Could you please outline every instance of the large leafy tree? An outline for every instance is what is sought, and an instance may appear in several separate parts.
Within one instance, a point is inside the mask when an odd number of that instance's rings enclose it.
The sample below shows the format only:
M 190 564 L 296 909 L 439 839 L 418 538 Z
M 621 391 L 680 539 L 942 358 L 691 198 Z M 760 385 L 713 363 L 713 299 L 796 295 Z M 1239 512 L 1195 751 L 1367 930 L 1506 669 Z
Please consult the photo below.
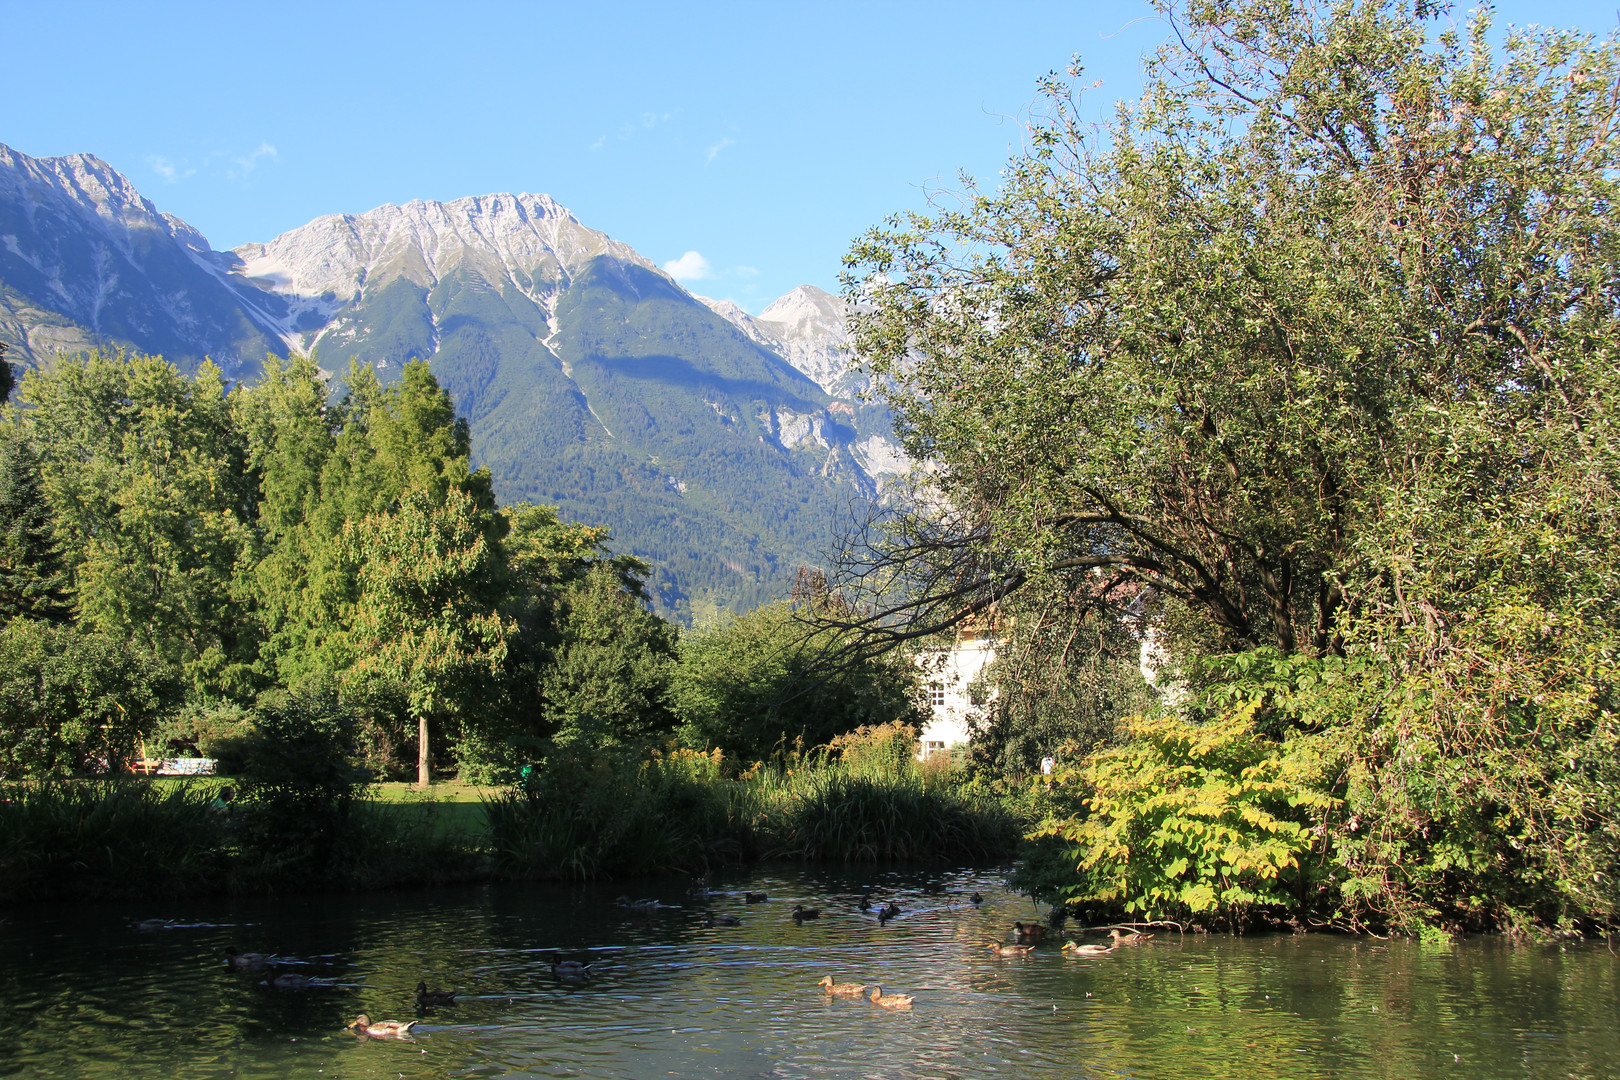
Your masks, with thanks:
M 94 355 L 61 359 L 48 371 L 29 371 L 19 391 L 22 408 L 13 407 L 27 441 L 38 453 L 41 479 L 75 591 L 79 618 L 88 628 L 138 643 L 186 671 L 194 693 L 204 697 L 251 695 L 263 681 L 257 666 L 258 634 L 249 599 L 238 586 L 238 569 L 256 556 L 255 491 L 245 468 L 245 449 L 219 369 L 207 363 L 191 378 L 158 357 Z
M 1432 24 L 1433 7 L 1351 1 L 1324 8 L 1247 0 L 1162 7 L 1173 39 L 1151 63 L 1145 93 L 1103 131 L 1082 124 L 1068 85 L 1048 83 L 1050 110 L 998 191 L 941 214 L 898 219 L 862 239 L 851 256 L 851 291 L 869 306 L 856 338 L 894 408 L 905 449 L 922 463 L 916 500 L 879 523 L 851 564 L 866 592 L 856 619 L 879 645 L 933 632 L 1018 597 L 1026 610 L 1071 596 L 1076 614 L 1139 602 L 1180 659 L 1228 653 L 1262 662 L 1188 664 L 1205 675 L 1276 668 L 1282 719 L 1331 739 L 1345 801 L 1335 838 L 1346 898 L 1390 922 L 1410 917 L 1473 925 L 1616 911 L 1620 844 L 1614 807 L 1616 749 L 1616 476 L 1613 430 L 1620 328 L 1620 239 L 1613 212 L 1620 141 L 1620 48 L 1568 32 L 1515 30 L 1494 46 L 1486 9 L 1461 28 Z
M 453 721 L 498 686 L 512 625 L 498 610 L 500 576 L 489 534 L 492 514 L 467 493 L 452 487 L 442 499 L 419 487 L 403 494 L 395 511 L 369 515 L 345 525 L 341 540 L 342 557 L 358 582 L 351 635 L 358 656 L 344 675 L 352 683 L 378 679 L 401 688 L 418 732 L 418 783 L 425 787 L 430 783 L 430 721 Z
M 407 363 L 397 384 L 383 386 L 372 369 L 352 364 L 344 377 L 345 394 L 334 403 L 330 384 L 312 357 L 294 356 L 284 361 L 268 360 L 258 383 L 236 395 L 236 410 L 260 492 L 259 519 L 265 540 L 265 554 L 252 570 L 252 591 L 267 631 L 266 651 L 283 683 L 297 685 L 344 671 L 358 655 L 351 632 L 352 608 L 358 594 L 357 565 L 343 551 L 344 528 L 371 515 L 391 515 L 409 490 L 440 504 L 455 490 L 470 496 L 491 544 L 499 530 L 489 472 L 471 467 L 469 430 L 424 362 Z
M 1484 19 L 1430 40 L 1420 19 L 1395 5 L 1351 2 L 1328 12 L 1257 3 L 1164 8 L 1178 36 L 1151 64 L 1145 96 L 1104 133 L 1082 125 L 1066 85 L 1048 83 L 1052 117 L 1032 131 L 1032 152 L 1013 161 L 1002 190 L 940 215 L 902 218 L 860 240 L 850 258 L 853 294 L 870 305 L 858 326 L 858 349 L 885 385 L 906 450 L 929 466 L 926 495 L 878 541 L 885 588 L 913 587 L 897 608 L 929 623 L 954 619 L 1035 581 L 1100 568 L 1112 582 L 1148 585 L 1193 616 L 1210 644 L 1324 653 L 1338 649 L 1337 620 L 1346 607 L 1392 600 L 1401 587 L 1358 544 L 1406 489 L 1438 474 L 1470 483 L 1481 498 L 1512 489 L 1535 460 L 1514 425 L 1535 417 L 1565 432 L 1560 460 L 1591 441 L 1589 408 L 1606 369 L 1614 309 L 1614 53 L 1566 34 L 1513 35 L 1507 64 L 1495 64 Z M 1456 447 L 1449 432 L 1458 416 L 1506 436 Z

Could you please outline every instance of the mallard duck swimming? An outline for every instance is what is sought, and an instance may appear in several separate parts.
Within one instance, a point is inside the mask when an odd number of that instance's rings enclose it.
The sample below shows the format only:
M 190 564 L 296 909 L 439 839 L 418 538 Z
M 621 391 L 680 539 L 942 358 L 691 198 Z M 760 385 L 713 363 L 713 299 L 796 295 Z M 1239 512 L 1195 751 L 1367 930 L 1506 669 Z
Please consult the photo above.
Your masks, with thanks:
M 754 904 L 766 902 L 768 898 L 766 893 L 762 892 L 757 893 L 744 891 L 744 900 L 746 904 Z
M 1139 932 L 1123 932 L 1118 929 L 1113 929 L 1110 934 L 1115 946 L 1123 945 L 1134 946 L 1139 945 L 1151 939 L 1153 935 L 1146 934 Z
M 870 911 L 872 907 L 869 897 L 863 896 L 857 905 L 859 910 L 864 913 Z
M 419 982 L 416 991 L 416 1003 L 419 1007 L 431 1005 L 454 1005 L 456 996 L 455 992 L 442 990 L 428 990 L 426 982 Z
M 1047 928 L 1039 924 L 1025 924 L 1021 922 L 1015 922 L 1015 932 L 1017 940 L 1022 943 L 1037 943 L 1043 941 L 1047 934 Z
M 247 953 L 238 953 L 232 950 L 226 950 L 226 962 L 233 968 L 239 970 L 254 970 L 261 969 L 273 963 L 275 958 L 271 955 L 257 952 Z
M 809 920 L 819 919 L 820 915 L 820 909 L 816 908 L 805 909 L 802 905 L 795 905 L 791 915 L 794 921 L 800 924 L 804 921 Z
M 361 1014 L 348 1027 L 375 1038 L 404 1038 L 419 1021 L 381 1021 L 373 1022 L 366 1014 Z
M 1106 946 L 1098 944 L 1090 944 L 1080 945 L 1071 941 L 1066 943 L 1060 951 L 1074 955 L 1088 956 L 1103 955 L 1114 952 L 1114 946 Z
M 620 896 L 615 902 L 617 906 L 635 913 L 652 913 L 658 911 L 662 905 L 655 899 L 648 898 L 633 900 L 627 896 Z
M 818 984 L 823 994 L 836 997 L 863 997 L 867 989 L 866 985 L 854 983 L 835 983 L 830 975 L 822 978 Z
M 879 911 L 878 918 L 881 925 L 886 925 L 886 922 L 898 917 L 902 914 L 902 909 L 896 904 L 891 902 Z
M 1033 953 L 1035 946 L 1031 945 L 1007 945 L 999 943 L 990 943 L 986 947 L 1001 957 L 1026 957 Z
M 554 955 L 551 959 L 551 972 L 554 977 L 564 982 L 586 982 L 591 979 L 590 964 L 571 960 L 562 960 Z
M 976 906 L 981 904 L 983 901 L 983 897 L 979 892 L 975 891 L 969 896 L 970 902 Z
M 742 920 L 735 916 L 724 914 L 717 915 L 710 911 L 706 916 L 705 927 L 712 928 L 718 926 L 734 927 L 742 925 Z
M 275 989 L 291 991 L 308 989 L 330 984 L 300 973 L 287 972 L 277 975 L 265 984 Z
M 868 996 L 873 1003 L 886 1008 L 899 1009 L 910 1009 L 914 1000 L 914 995 L 892 994 L 883 995 L 881 986 L 874 986 Z

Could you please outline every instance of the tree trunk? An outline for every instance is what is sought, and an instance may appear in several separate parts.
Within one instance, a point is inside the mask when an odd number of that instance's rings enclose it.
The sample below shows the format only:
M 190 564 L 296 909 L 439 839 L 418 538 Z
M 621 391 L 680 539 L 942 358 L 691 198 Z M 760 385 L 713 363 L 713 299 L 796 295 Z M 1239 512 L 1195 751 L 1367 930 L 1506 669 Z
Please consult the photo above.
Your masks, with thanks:
M 430 784 L 429 747 L 428 721 L 425 715 L 418 718 L 418 788 L 427 789 Z

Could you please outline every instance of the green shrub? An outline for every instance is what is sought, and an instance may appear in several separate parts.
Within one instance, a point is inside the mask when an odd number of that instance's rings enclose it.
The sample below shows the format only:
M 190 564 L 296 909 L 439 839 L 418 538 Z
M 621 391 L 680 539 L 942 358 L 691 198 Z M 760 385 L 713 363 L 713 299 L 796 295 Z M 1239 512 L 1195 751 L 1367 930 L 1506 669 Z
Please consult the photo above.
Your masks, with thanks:
M 714 862 L 741 857 L 744 843 L 734 827 L 733 792 L 719 776 L 719 757 L 684 751 L 643 759 L 629 749 L 613 748 L 591 754 L 558 752 L 531 773 L 524 786 L 488 802 L 489 838 L 497 871 L 509 876 L 584 879 L 593 877 L 701 869 Z
M 0 627 L 0 779 L 16 779 L 103 771 L 133 756 L 139 738 L 153 727 L 179 692 L 178 676 L 152 654 L 113 637 L 20 617 Z
M 1201 726 L 1176 717 L 1126 721 L 1127 743 L 1098 755 L 1078 771 L 1058 774 L 1058 785 L 1076 787 L 1083 812 L 1051 818 L 1030 836 L 1037 848 L 1022 882 L 1049 901 L 1120 912 L 1140 918 L 1190 917 L 1238 927 L 1257 916 L 1283 917 L 1307 906 L 1310 890 L 1322 880 L 1327 856 L 1326 815 L 1338 802 L 1326 791 L 1324 763 L 1309 738 L 1280 742 L 1255 733 L 1253 722 L 1258 704 L 1251 701 Z M 1057 861 L 1072 858 L 1070 875 L 1059 874 Z
M 238 780 L 239 800 L 230 814 L 235 836 L 243 849 L 240 872 L 269 884 L 290 884 L 302 878 L 325 873 L 367 778 L 356 765 L 352 718 L 334 698 L 318 694 L 277 695 L 262 697 L 253 714 L 251 730 L 222 747 L 222 759 L 229 761 Z

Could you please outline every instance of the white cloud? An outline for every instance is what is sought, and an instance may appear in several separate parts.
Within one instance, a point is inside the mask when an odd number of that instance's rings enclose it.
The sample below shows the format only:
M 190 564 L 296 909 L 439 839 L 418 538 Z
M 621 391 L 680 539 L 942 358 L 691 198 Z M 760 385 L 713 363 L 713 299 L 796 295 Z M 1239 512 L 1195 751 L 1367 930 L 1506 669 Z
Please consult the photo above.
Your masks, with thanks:
M 722 138 L 717 142 L 707 148 L 706 164 L 712 162 L 722 150 L 731 145 L 735 144 L 736 140 L 728 136 Z
M 279 161 L 279 156 L 275 147 L 267 142 L 261 141 L 259 147 L 249 154 L 244 156 L 238 156 L 231 159 L 239 168 L 243 175 L 252 172 L 262 158 L 268 158 L 273 161 Z
M 611 141 L 621 142 L 629 140 L 643 131 L 651 130 L 673 119 L 682 111 L 678 108 L 664 113 L 644 111 L 637 120 L 620 124 L 615 133 L 604 133 L 588 147 L 593 151 L 601 151 Z
M 194 169 L 184 168 L 159 155 L 148 155 L 145 159 L 150 168 L 162 178 L 165 183 L 175 183 L 194 174 Z
M 708 260 L 695 250 L 689 250 L 680 257 L 663 264 L 663 270 L 678 281 L 701 280 L 712 276 L 712 268 Z

